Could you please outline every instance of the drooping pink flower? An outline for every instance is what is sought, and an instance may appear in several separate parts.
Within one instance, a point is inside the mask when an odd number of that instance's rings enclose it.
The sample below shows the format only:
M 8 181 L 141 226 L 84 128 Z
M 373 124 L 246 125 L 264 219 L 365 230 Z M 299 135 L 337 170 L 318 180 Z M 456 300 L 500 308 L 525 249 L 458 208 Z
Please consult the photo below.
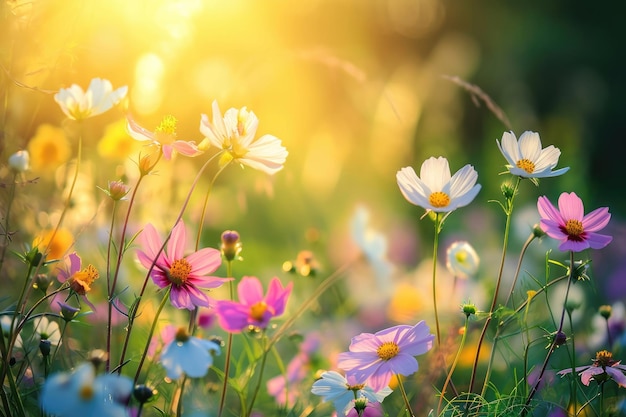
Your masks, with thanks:
M 392 376 L 397 375 L 409 376 L 418 370 L 418 363 L 415 356 L 423 354 L 431 349 L 434 336 L 424 321 L 420 321 L 415 326 L 399 325 L 380 331 L 374 334 L 366 333 L 353 337 L 348 352 L 340 353 L 338 357 L 338 367 L 346 371 L 347 376 L 354 376 L 357 381 L 365 381 L 374 391 L 379 391 L 388 386 Z
M 174 152 L 177 152 L 190 157 L 196 156 L 202 153 L 198 148 L 194 141 L 186 141 L 176 139 L 176 127 L 177 119 L 168 114 L 161 122 L 154 132 L 147 130 L 141 126 L 130 117 L 127 118 L 127 131 L 132 138 L 139 141 L 149 142 L 154 145 L 159 146 L 165 159 L 170 160 Z
M 82 270 L 82 261 L 79 255 L 75 251 L 64 258 L 65 265 L 58 270 L 57 278 L 59 282 L 63 283 L 68 281 L 71 292 L 81 297 L 86 304 L 93 310 L 96 310 L 94 305 L 87 299 L 87 295 L 91 290 L 91 286 L 95 280 L 99 278 L 99 274 L 93 265 L 89 264 Z
M 611 217 L 607 207 L 598 208 L 585 216 L 582 200 L 573 192 L 561 194 L 558 201 L 558 209 L 544 196 L 539 197 L 537 204 L 538 210 L 541 217 L 540 226 L 547 235 L 561 242 L 558 250 L 579 252 L 588 248 L 601 249 L 608 245 L 612 240 L 611 236 L 596 233 L 607 225 Z
M 218 301 L 216 309 L 221 327 L 228 332 L 239 332 L 250 327 L 254 328 L 265 329 L 272 318 L 282 315 L 293 286 L 291 281 L 285 288 L 278 278 L 274 277 L 271 281 L 266 296 L 263 295 L 263 288 L 260 281 L 255 277 L 243 277 L 238 285 L 238 292 L 239 302 L 229 301 Z
M 150 274 L 155 284 L 161 288 L 171 286 L 170 301 L 176 308 L 193 310 L 197 306 L 203 306 L 207 307 L 213 305 L 213 300 L 200 288 L 216 288 L 231 279 L 221 278 L 207 275 L 214 272 L 221 264 L 221 254 L 217 249 L 209 248 L 204 248 L 184 257 L 186 237 L 186 231 L 184 223 L 180 220 L 173 229 L 166 250 L 161 251 L 163 242 L 152 224 L 147 224 L 139 238 L 139 242 L 144 250 L 137 250 L 138 259 L 145 268 L 149 269 L 154 265 Z
M 582 384 L 589 386 L 591 379 L 601 382 L 609 378 L 614 380 L 620 387 L 626 387 L 626 375 L 623 374 L 626 372 L 626 365 L 621 365 L 620 361 L 614 360 L 611 352 L 605 350 L 597 352 L 597 354 L 592 365 L 588 365 L 574 368 L 574 371 L 579 373 Z M 561 376 L 572 372 L 571 368 L 557 372 Z

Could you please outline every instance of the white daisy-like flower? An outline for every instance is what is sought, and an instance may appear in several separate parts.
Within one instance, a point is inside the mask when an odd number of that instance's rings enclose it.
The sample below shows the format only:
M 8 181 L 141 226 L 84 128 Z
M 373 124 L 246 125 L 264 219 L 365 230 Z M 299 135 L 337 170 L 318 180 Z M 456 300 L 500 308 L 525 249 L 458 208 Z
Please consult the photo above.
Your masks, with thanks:
M 166 115 L 153 132 L 141 126 L 130 117 L 127 117 L 127 124 L 126 129 L 128 134 L 134 139 L 138 141 L 146 142 L 150 145 L 154 145 L 160 148 L 163 155 L 166 160 L 171 160 L 174 153 L 179 153 L 191 157 L 197 156 L 202 153 L 198 148 L 194 141 L 177 140 L 176 130 L 177 120 L 173 115 Z
M 561 153 L 560 150 L 552 145 L 542 149 L 542 146 L 539 134 L 535 132 L 525 131 L 520 137 L 518 142 L 513 132 L 504 132 L 501 141 L 496 140 L 498 147 L 508 163 L 507 167 L 512 175 L 527 178 L 542 178 L 558 176 L 567 172 L 569 167 L 563 168 L 553 171 L 557 164 Z
M 45 316 L 41 316 L 34 319 L 34 329 L 35 333 L 39 335 L 40 340 L 48 340 L 52 346 L 56 346 L 61 344 L 61 334 L 59 326 L 56 321 L 51 321 Z
M 339 416 L 340 415 L 345 415 L 350 408 L 353 407 L 353 401 L 357 398 L 365 398 L 372 402 L 382 402 L 386 396 L 393 392 L 388 386 L 379 391 L 375 391 L 370 387 L 362 383 L 357 383 L 353 376 L 346 377 L 335 371 L 328 371 L 323 373 L 319 379 L 313 383 L 311 392 L 316 395 L 323 397 L 323 401 L 332 401 Z
M 2 315 L 0 318 L 0 326 L 3 335 L 8 336 L 11 331 L 11 327 L 13 323 L 11 316 L 7 315 Z M 16 339 L 15 337 L 14 347 L 19 348 L 23 347 L 21 335 L 17 333 Z
M 213 119 L 210 123 L 208 116 L 204 114 L 201 115 L 200 131 L 206 138 L 200 143 L 199 148 L 203 150 L 211 145 L 223 151 L 220 161 L 221 167 L 230 162 L 235 161 L 270 174 L 273 174 L 281 170 L 288 154 L 286 148 L 282 146 L 281 140 L 272 135 L 266 134 L 254 141 L 259 121 L 255 114 L 244 107 L 240 109 L 231 108 L 227 110 L 223 117 L 216 100 L 212 103 Z
M 478 270 L 480 263 L 480 258 L 472 246 L 467 241 L 456 241 L 448 247 L 446 255 L 446 267 L 454 276 L 462 279 L 466 279 L 475 275 Z
M 69 88 L 60 90 L 54 97 L 55 101 L 59 104 L 62 110 L 70 119 L 81 120 L 98 115 L 107 111 L 122 100 L 127 95 L 128 87 L 124 86 L 114 90 L 110 81 L 98 78 L 94 78 L 85 92 L 78 84 L 72 84 Z
M 221 350 L 219 345 L 212 341 L 206 340 L 191 336 L 187 332 L 185 328 L 181 327 L 178 330 L 174 339 L 165 346 L 161 354 L 161 358 L 160 362 L 166 371 L 167 377 L 173 380 L 180 378 L 184 374 L 192 378 L 197 378 L 205 376 L 213 362 L 214 355 L 219 355 Z
M 113 374 L 96 375 L 94 365 L 90 362 L 86 362 L 77 367 L 72 373 L 60 372 L 48 378 L 43 386 L 40 398 L 40 402 L 43 409 L 47 414 L 54 415 L 58 417 L 79 417 L 90 416 L 113 417 L 125 417 L 129 415 L 124 405 L 131 394 L 134 385 L 130 378 Z
M 468 205 L 476 196 L 481 189 L 481 185 L 476 183 L 478 175 L 472 166 L 468 164 L 451 176 L 449 165 L 447 159 L 443 157 L 431 157 L 422 164 L 419 178 L 412 167 L 406 167 L 397 172 L 396 176 L 398 185 L 403 195 L 410 203 L 424 208 L 428 211 L 441 212 L 450 212 L 460 207 Z

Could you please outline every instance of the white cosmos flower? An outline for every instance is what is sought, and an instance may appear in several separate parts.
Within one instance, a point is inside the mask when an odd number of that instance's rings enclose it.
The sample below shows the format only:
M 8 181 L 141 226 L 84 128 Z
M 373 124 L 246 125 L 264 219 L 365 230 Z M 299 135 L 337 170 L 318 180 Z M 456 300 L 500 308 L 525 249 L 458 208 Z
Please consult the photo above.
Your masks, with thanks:
M 446 267 L 454 276 L 462 279 L 466 279 L 475 275 L 478 270 L 480 263 L 480 258 L 472 246 L 467 241 L 456 241 L 448 247 L 446 255 Z
M 8 166 L 16 172 L 24 172 L 28 170 L 30 161 L 29 154 L 27 150 L 19 150 L 10 156 L 8 160 Z
M 541 178 L 558 176 L 563 174 L 569 170 L 569 166 L 553 171 L 557 164 L 561 153 L 559 149 L 551 145 L 543 149 L 539 134 L 535 132 L 525 131 L 520 137 L 518 142 L 513 132 L 504 132 L 502 137 L 501 142 L 496 141 L 501 152 L 506 159 L 508 163 L 507 167 L 510 173 L 517 176 L 527 178 Z
M 50 321 L 46 316 L 43 316 L 35 318 L 34 323 L 34 330 L 39 336 L 41 340 L 48 340 L 52 346 L 58 346 L 61 342 L 61 334 L 59 326 L 56 321 Z
M 63 112 L 70 118 L 76 120 L 81 120 L 98 115 L 107 111 L 122 100 L 127 95 L 128 87 L 124 86 L 114 90 L 110 81 L 98 78 L 91 79 L 91 82 L 86 92 L 78 84 L 72 84 L 70 88 L 60 90 L 54 97 L 55 101 L 59 104 Z
M 352 375 L 347 378 L 335 371 L 325 371 L 318 380 L 313 383 L 311 392 L 316 395 L 323 397 L 323 401 L 332 401 L 339 416 L 340 415 L 345 415 L 351 406 L 355 398 L 365 398 L 372 402 L 381 402 L 393 391 L 387 386 L 377 392 L 367 385 L 362 383 L 358 383 Z
M 200 132 L 207 138 L 198 145 L 200 149 L 208 148 L 209 144 L 218 148 L 224 152 L 220 162 L 222 166 L 232 161 L 236 161 L 272 175 L 282 169 L 288 153 L 285 147 L 281 146 L 281 140 L 269 134 L 264 135 L 254 141 L 259 121 L 255 114 L 244 107 L 240 109 L 231 108 L 227 110 L 223 117 L 216 100 L 212 103 L 213 119 L 210 123 L 208 116 L 204 114 L 201 115 Z
M 431 157 L 422 164 L 419 178 L 412 167 L 406 167 L 397 172 L 396 176 L 398 185 L 403 195 L 410 203 L 424 208 L 428 211 L 441 212 L 450 212 L 460 207 L 468 205 L 476 196 L 482 187 L 476 183 L 478 175 L 472 166 L 468 164 L 451 176 L 448 161 L 443 157 Z

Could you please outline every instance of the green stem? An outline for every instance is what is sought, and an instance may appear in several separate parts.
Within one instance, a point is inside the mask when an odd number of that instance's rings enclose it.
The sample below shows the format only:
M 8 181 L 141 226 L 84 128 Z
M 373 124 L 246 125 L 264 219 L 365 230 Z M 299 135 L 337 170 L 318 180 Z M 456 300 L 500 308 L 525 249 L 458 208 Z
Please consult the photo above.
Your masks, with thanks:
M 410 417 L 415 417 L 415 416 L 411 408 L 409 399 L 408 398 L 405 388 L 399 374 L 395 374 L 398 382 L 398 386 L 401 392 L 402 398 L 403 398 L 406 409 L 407 412 Z
M 149 349 L 151 340 L 157 326 L 159 317 L 169 297 L 171 290 L 171 286 L 168 286 L 166 291 L 160 304 L 157 310 L 148 335 L 145 347 L 138 366 L 135 376 L 133 385 L 137 384 L 139 377 Z
M 232 353 L 232 345 L 233 335 L 230 331 L 227 337 L 226 354 L 225 358 L 224 379 L 223 383 L 218 411 L 218 417 L 221 417 L 223 411 L 226 398 L 226 393 L 230 370 L 231 357 Z M 234 299 L 234 283 L 232 279 L 229 283 L 229 298 L 232 302 Z M 232 261 L 228 260 L 226 263 L 227 271 L 227 278 L 232 278 Z
M 204 201 L 200 219 L 198 225 L 198 230 L 195 247 L 197 252 L 199 246 L 206 212 L 208 200 L 212 190 L 214 184 L 217 178 L 226 167 L 228 165 L 223 165 L 225 166 L 220 167 L 212 179 L 207 190 Z M 211 159 L 215 158 L 216 156 L 221 154 L 221 152 L 212 157 Z
M 520 181 L 520 177 L 518 177 L 511 197 L 507 201 L 507 206 L 504 208 L 506 217 L 503 242 L 503 246 L 500 264 L 494 293 L 491 305 L 480 335 L 477 346 L 476 353 L 472 369 L 471 377 L 468 391 L 471 393 L 473 390 L 482 344 L 486 335 L 489 325 L 493 317 L 493 313 L 496 307 L 498 295 L 503 273 L 509 238 L 510 227 L 512 215 L 514 198 L 516 196 Z M 488 378 L 486 377 L 483 387 L 486 387 L 488 383 Z M 489 356 L 494 356 L 494 350 L 492 347 L 492 354 Z
M 111 250 L 113 243 L 113 235 L 115 220 L 115 216 L 117 205 L 117 201 L 113 201 L 113 203 L 107 248 L 106 271 L 106 280 L 108 300 L 107 330 L 106 345 L 106 354 L 105 371 L 108 373 L 110 369 L 111 346 L 112 328 L 112 306 L 113 300 L 112 296 L 113 292 L 113 288 L 111 284 L 111 272 L 110 268 L 111 254 Z M 122 248 L 118 249 L 121 253 Z
M 16 183 L 17 177 L 17 172 L 14 172 L 13 179 L 10 187 L 5 216 L 4 229 L 4 239 L 1 250 L 0 255 L 0 270 L 2 270 L 7 249 L 11 240 L 9 231 L 10 225 L 10 213 L 15 196 Z
M 437 415 L 440 415 L 441 408 L 442 402 L 446 392 L 448 385 L 451 381 L 452 376 L 457 364 L 464 346 L 466 340 L 466 336 L 468 331 L 469 315 L 466 315 L 466 317 L 461 341 L 458 348 L 457 352 L 447 376 L 441 391 L 440 397 L 437 410 Z
M 523 412 L 523 417 L 528 411 L 528 407 L 532 399 L 536 393 L 541 382 L 551 356 L 557 347 L 557 335 L 562 332 L 563 329 L 567 302 L 571 285 L 573 280 L 575 267 L 574 262 L 574 252 L 570 250 L 570 264 L 568 278 L 568 283 L 567 285 L 559 327 L 551 344 L 536 382 L 528 396 L 525 404 L 526 406 Z
M 269 349 L 266 347 L 267 343 L 267 338 L 264 330 L 262 337 L 262 341 L 263 345 L 261 348 L 262 354 L 260 367 L 259 374 L 255 388 L 253 391 L 252 397 L 246 413 L 243 417 L 247 417 L 251 416 L 253 407 L 261 385 L 262 379 L 267 358 Z
M 438 252 L 439 236 L 441 229 L 442 223 L 441 214 L 436 212 L 435 223 L 434 221 L 435 229 L 433 247 L 433 257 L 432 280 L 432 291 L 434 311 L 436 326 L 437 346 L 440 347 L 441 345 L 441 336 L 438 312 L 437 304 L 436 287 L 436 280 L 437 264 Z

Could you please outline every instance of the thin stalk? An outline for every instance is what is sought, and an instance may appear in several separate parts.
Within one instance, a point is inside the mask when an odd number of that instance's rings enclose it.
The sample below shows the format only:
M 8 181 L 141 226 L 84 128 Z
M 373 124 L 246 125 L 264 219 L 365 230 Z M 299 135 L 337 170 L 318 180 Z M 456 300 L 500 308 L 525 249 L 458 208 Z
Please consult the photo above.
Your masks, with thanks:
M 466 317 L 461 341 L 458 348 L 457 352 L 447 376 L 441 391 L 440 398 L 438 405 L 437 411 L 437 415 L 440 415 L 441 408 L 442 402 L 446 392 L 448 385 L 451 381 L 452 376 L 464 347 L 468 330 L 469 319 L 469 315 L 466 315 Z
M 208 200 L 212 190 L 214 184 L 217 178 L 226 167 L 228 164 L 219 168 L 215 175 L 212 179 L 207 190 L 204 201 L 200 219 L 198 225 L 198 230 L 195 247 L 196 251 L 198 250 L 200 242 L 205 217 Z M 216 154 L 212 159 L 221 154 L 221 153 Z
M 436 326 L 437 346 L 440 347 L 441 345 L 441 336 L 440 327 L 437 304 L 436 286 L 437 259 L 438 255 L 439 235 L 441 230 L 442 222 L 441 213 L 436 213 L 435 221 L 434 224 L 435 228 L 435 232 L 433 241 L 433 257 L 432 280 L 432 291 L 434 311 Z
M 113 288 L 111 284 L 111 272 L 110 268 L 111 254 L 111 249 L 113 245 L 113 235 L 115 220 L 115 216 L 117 205 L 117 201 L 113 201 L 113 203 L 107 248 L 106 271 L 106 279 L 108 299 L 107 333 L 106 342 L 106 353 L 105 370 L 107 374 L 110 369 L 111 346 L 112 328 L 112 306 L 113 300 L 112 296 L 113 292 Z M 122 248 L 120 248 L 118 252 L 122 252 Z
M 246 413 L 243 417 L 247 417 L 251 416 L 253 407 L 260 388 L 264 371 L 269 349 L 263 346 L 261 347 L 262 354 L 260 368 L 255 388 L 253 391 L 252 397 Z M 266 345 L 267 339 L 266 335 L 264 332 L 262 336 L 263 345 Z
M 0 255 L 0 270 L 2 270 L 3 265 L 7 249 L 11 239 L 9 231 L 10 225 L 10 214 L 13 202 L 14 202 L 16 185 L 17 177 L 17 172 L 14 172 L 13 178 L 11 183 L 5 216 L 4 229 L 4 239 L 1 250 Z
M 225 362 L 224 375 L 224 379 L 223 383 L 218 411 L 218 417 L 221 417 L 224 407 L 226 396 L 227 386 L 229 377 L 231 357 L 232 351 L 232 346 L 233 334 L 229 331 L 227 339 Z M 234 299 L 234 284 L 232 280 L 229 283 L 229 298 L 232 302 Z M 232 261 L 228 260 L 226 263 L 227 271 L 227 278 L 232 277 Z
M 411 408 L 410 402 L 407 395 L 401 378 L 399 374 L 395 374 L 398 382 L 398 387 L 400 388 L 401 394 L 405 404 L 406 410 L 409 416 L 411 417 L 415 417 L 415 416 Z
M 480 335 L 477 346 L 476 353 L 472 369 L 471 377 L 468 392 L 472 393 L 475 380 L 482 344 L 486 335 L 489 325 L 493 317 L 493 313 L 496 307 L 498 295 L 503 273 L 509 238 L 514 199 L 517 193 L 520 181 L 519 176 L 517 178 L 512 195 L 507 201 L 507 206 L 503 207 L 505 210 L 506 217 L 504 233 L 502 254 L 494 293 L 491 305 Z M 488 377 L 485 380 L 484 386 L 488 385 Z M 492 348 L 492 352 L 491 356 L 493 356 L 494 352 Z
M 171 290 L 171 286 L 168 286 L 166 291 L 160 304 L 158 308 L 147 338 L 146 344 L 138 366 L 135 376 L 133 385 L 136 385 L 140 375 L 145 359 L 146 359 L 152 337 L 154 334 L 158 321 L 160 315 L 169 297 Z
M 522 414 L 522 417 L 527 414 L 528 407 L 531 401 L 538 389 L 550 358 L 555 349 L 558 347 L 557 342 L 557 335 L 562 332 L 563 329 L 567 302 L 570 288 L 573 280 L 575 267 L 574 262 L 574 252 L 570 250 L 570 264 L 568 278 L 568 283 L 567 285 L 559 327 L 551 344 L 536 382 L 533 387 L 527 398 L 525 405 L 526 406 Z

